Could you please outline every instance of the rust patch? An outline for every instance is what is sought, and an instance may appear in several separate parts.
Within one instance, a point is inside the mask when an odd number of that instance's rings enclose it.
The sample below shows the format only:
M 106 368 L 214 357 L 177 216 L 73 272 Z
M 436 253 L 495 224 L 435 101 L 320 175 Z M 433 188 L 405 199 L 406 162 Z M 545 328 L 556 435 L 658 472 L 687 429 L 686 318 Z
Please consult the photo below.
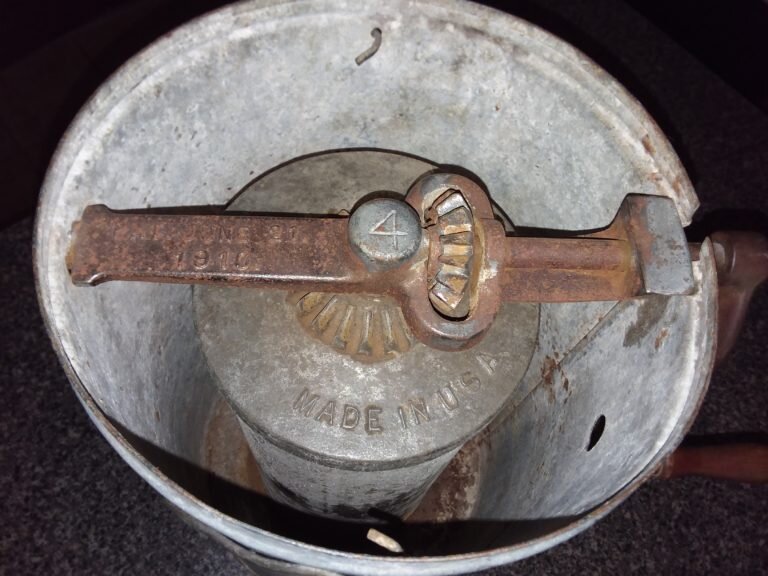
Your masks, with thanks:
M 543 362 L 541 371 L 542 379 L 542 384 L 546 391 L 550 403 L 554 403 L 556 399 L 555 384 L 555 371 L 559 372 L 561 379 L 561 384 L 564 390 L 567 394 L 565 398 L 566 403 L 570 393 L 570 382 L 562 368 L 558 360 L 559 354 L 555 351 L 554 357 L 546 356 Z
M 67 263 L 73 283 L 83 285 L 93 285 L 112 280 L 197 284 L 221 284 L 321 291 L 332 281 L 335 291 L 357 292 L 370 276 L 362 263 L 352 252 L 347 239 L 347 219 L 341 218 L 258 215 L 188 214 L 139 211 L 114 211 L 102 205 L 90 205 L 83 211 L 72 242 Z M 388 277 L 376 278 L 380 284 Z
M 408 523 L 442 523 L 469 519 L 473 511 L 491 445 L 489 428 L 485 428 L 473 438 L 467 442 L 438 477 L 434 484 L 430 487 L 416 510 L 404 520 Z
M 623 343 L 624 348 L 638 345 L 658 324 L 662 320 L 669 303 L 669 297 L 660 295 L 652 295 L 644 298 L 637 308 L 637 314 L 636 319 L 627 330 Z
M 644 148 L 649 155 L 653 156 L 655 153 L 655 149 L 652 144 L 650 138 L 650 137 L 647 133 L 642 139 L 641 141 Z
M 206 427 L 203 449 L 203 461 L 206 469 L 210 471 L 218 477 L 240 488 L 263 495 L 267 494 L 260 469 L 249 447 L 245 436 L 233 411 L 223 399 L 219 398 L 212 409 L 209 421 Z
M 674 180 L 672 184 L 673 189 L 679 194 L 682 194 L 682 190 L 683 186 L 682 181 L 680 176 L 677 176 Z
M 553 358 L 546 356 L 542 366 L 542 382 L 547 392 L 550 403 L 554 403 L 555 399 L 554 384 L 554 372 L 558 367 L 557 361 Z
M 667 328 L 663 328 L 660 332 L 655 341 L 654 346 L 656 350 L 660 350 L 659 349 L 668 336 L 669 332 Z

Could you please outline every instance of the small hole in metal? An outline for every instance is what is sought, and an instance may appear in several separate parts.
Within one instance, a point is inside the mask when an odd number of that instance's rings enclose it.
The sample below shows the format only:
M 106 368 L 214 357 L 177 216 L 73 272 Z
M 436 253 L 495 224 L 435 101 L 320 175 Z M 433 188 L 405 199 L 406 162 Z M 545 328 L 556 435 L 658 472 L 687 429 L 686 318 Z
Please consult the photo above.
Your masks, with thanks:
M 588 452 L 592 450 L 602 437 L 605 428 L 606 420 L 605 416 L 601 414 L 596 420 L 592 428 L 588 444 L 586 448 Z

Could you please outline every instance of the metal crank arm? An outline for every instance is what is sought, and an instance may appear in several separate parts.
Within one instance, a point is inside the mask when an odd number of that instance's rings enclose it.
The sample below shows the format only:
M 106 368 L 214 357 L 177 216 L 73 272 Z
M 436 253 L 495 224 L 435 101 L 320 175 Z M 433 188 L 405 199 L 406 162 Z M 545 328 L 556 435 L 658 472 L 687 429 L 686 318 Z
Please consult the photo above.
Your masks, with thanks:
M 308 217 L 243 214 L 195 215 L 113 211 L 102 205 L 88 206 L 75 226 L 67 263 L 73 281 L 80 286 L 115 280 L 226 285 L 314 292 L 353 292 L 390 296 L 398 301 L 415 336 L 435 348 L 452 350 L 470 347 L 486 332 L 503 302 L 565 302 L 627 299 L 650 293 L 672 294 L 689 293 L 694 287 L 688 246 L 671 199 L 628 195 L 610 227 L 593 233 L 568 236 L 507 236 L 484 191 L 469 179 L 453 174 L 429 174 L 416 183 L 403 201 L 381 198 L 361 204 L 350 217 Z
M 347 218 L 304 218 L 251 215 L 183 215 L 112 211 L 101 204 L 86 207 L 77 225 L 68 258 L 70 276 L 76 284 L 93 285 L 116 280 L 193 284 L 208 283 L 290 289 L 346 291 L 363 289 L 368 278 L 364 264 L 351 252 L 347 237 Z

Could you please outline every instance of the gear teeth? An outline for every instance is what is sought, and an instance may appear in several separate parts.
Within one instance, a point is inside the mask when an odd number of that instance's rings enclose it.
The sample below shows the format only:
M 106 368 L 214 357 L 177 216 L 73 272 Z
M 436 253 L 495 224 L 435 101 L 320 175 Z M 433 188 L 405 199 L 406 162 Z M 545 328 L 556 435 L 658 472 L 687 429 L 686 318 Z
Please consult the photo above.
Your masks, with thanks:
M 437 225 L 439 248 L 438 263 L 433 284 L 429 292 L 430 301 L 437 311 L 446 316 L 453 318 L 461 318 L 469 314 L 469 290 L 474 248 L 474 223 L 471 210 L 461 193 L 455 191 L 434 207 L 437 217 Z
M 294 294 L 289 301 L 295 303 L 298 320 L 308 333 L 336 351 L 365 363 L 384 361 L 406 352 L 411 348 L 413 340 L 399 306 L 389 300 L 359 295 L 337 294 L 328 294 L 313 292 L 299 296 Z
M 469 212 L 469 208 L 463 196 L 459 192 L 455 192 L 450 195 L 435 208 L 439 218 L 457 209 L 463 208 Z

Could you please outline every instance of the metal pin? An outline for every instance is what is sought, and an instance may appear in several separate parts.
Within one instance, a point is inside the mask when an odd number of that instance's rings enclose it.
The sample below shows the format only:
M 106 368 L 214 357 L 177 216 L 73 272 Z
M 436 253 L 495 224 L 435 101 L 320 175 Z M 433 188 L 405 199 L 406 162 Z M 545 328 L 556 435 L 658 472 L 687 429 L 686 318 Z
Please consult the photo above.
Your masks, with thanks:
M 393 553 L 403 553 L 404 550 L 400 544 L 392 538 L 373 528 L 370 528 L 367 534 L 367 539 L 375 543 Z
M 356 57 L 355 60 L 356 64 L 359 66 L 374 55 L 378 51 L 382 41 L 382 32 L 380 28 L 377 27 L 372 29 L 370 33 L 374 40 L 370 47 Z

